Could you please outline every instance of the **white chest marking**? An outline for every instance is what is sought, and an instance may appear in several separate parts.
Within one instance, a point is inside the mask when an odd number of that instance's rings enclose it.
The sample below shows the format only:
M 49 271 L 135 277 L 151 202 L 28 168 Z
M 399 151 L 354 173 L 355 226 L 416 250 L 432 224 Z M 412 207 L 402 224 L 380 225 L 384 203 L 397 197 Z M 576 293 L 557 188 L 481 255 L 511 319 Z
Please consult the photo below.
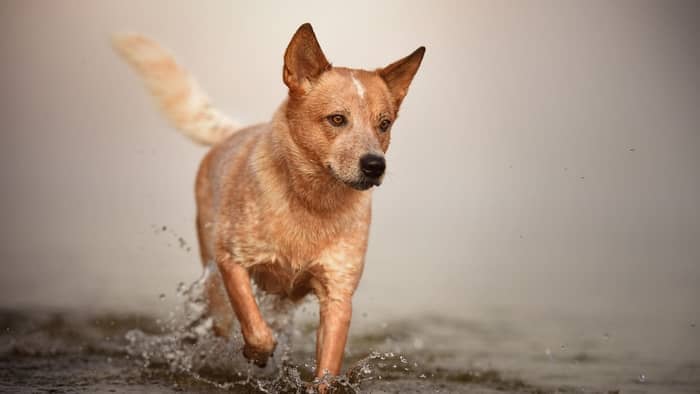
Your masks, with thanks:
M 365 90 L 363 86 L 360 81 L 356 79 L 354 75 L 351 74 L 351 77 L 354 85 L 356 89 L 357 93 L 361 99 L 364 99 L 364 96 Z

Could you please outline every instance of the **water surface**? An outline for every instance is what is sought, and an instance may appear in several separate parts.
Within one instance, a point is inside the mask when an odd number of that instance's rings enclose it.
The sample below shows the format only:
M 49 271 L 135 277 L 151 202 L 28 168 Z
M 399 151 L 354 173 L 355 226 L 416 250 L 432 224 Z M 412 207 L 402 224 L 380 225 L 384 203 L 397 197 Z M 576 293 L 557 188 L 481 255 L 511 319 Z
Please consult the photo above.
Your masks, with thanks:
M 700 363 L 694 350 L 700 336 L 694 323 L 678 328 L 685 331 L 688 352 L 666 354 L 635 345 L 645 340 L 643 335 L 630 339 L 624 327 L 598 321 L 589 325 L 561 318 L 550 320 L 532 316 L 523 318 L 512 312 L 501 312 L 477 321 L 435 314 L 389 319 L 363 314 L 355 316 L 344 363 L 344 374 L 333 386 L 337 392 L 453 392 L 482 393 L 503 392 L 526 393 L 584 392 L 589 393 L 697 393 L 700 389 Z M 278 334 L 278 347 L 273 358 L 264 369 L 250 365 L 241 355 L 242 340 L 238 334 L 227 340 L 211 336 L 211 322 L 204 313 L 200 280 L 189 286 L 181 284 L 175 294 L 160 296 L 177 298 L 176 307 L 163 316 L 122 312 L 97 313 L 72 310 L 0 310 L 0 392 L 225 392 L 244 393 L 305 392 L 314 375 L 315 305 L 304 304 L 296 310 L 269 297 L 258 297 L 263 312 Z M 563 334 L 572 326 L 580 335 Z

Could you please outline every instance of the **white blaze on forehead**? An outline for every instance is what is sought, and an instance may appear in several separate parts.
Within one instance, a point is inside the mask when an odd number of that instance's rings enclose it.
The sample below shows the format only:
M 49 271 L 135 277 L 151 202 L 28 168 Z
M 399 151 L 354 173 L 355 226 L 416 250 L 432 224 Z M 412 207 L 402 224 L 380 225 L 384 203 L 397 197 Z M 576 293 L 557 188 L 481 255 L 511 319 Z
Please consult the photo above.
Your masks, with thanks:
M 364 93 L 365 91 L 363 86 L 360 81 L 355 78 L 354 74 L 351 74 L 351 78 L 356 89 L 357 93 L 360 97 L 362 100 L 364 97 Z

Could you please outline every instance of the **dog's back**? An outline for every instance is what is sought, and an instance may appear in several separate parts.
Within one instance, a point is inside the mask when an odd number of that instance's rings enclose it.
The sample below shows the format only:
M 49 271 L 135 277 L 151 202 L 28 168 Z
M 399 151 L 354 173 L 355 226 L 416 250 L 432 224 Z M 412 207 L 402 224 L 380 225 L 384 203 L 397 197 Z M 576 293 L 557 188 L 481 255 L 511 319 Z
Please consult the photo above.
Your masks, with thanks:
M 252 152 L 265 130 L 269 128 L 268 123 L 243 129 L 232 134 L 218 144 L 214 145 L 202 160 L 196 179 L 195 192 L 197 207 L 197 226 L 200 245 L 200 253 L 204 265 L 213 260 L 214 252 L 213 233 L 216 227 L 217 215 L 220 211 L 222 197 L 226 195 L 225 190 L 232 192 L 232 184 L 239 193 L 245 186 L 250 184 L 251 174 L 246 171 L 250 165 Z

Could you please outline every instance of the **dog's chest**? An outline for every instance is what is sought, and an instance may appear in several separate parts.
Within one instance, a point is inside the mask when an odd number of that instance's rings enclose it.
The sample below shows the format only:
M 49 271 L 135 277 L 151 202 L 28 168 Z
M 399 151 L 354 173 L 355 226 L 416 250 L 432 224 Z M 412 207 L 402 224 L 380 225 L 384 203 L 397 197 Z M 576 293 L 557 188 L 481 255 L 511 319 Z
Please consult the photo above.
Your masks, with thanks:
M 287 213 L 273 212 L 265 215 L 261 214 L 248 216 L 246 220 L 240 222 L 235 227 L 231 241 L 232 253 L 237 261 L 245 266 L 250 267 L 261 264 L 276 266 L 278 270 L 290 276 L 295 276 L 318 258 L 322 251 L 332 245 L 334 241 L 338 239 L 343 231 L 335 221 L 315 221 L 305 217 L 300 217 Z
M 309 212 L 294 206 L 276 194 L 268 192 L 261 194 L 256 198 L 248 198 L 228 215 L 221 227 L 228 236 L 228 251 L 235 261 L 248 269 L 258 286 L 267 292 L 298 299 L 310 291 L 310 280 L 321 272 L 338 272 L 342 277 L 351 272 L 360 272 L 362 269 L 354 269 L 348 265 L 361 267 L 365 253 L 370 214 L 370 204 L 369 195 L 347 207 L 323 214 Z
M 300 228 L 281 228 L 261 228 L 257 231 L 249 233 L 244 237 L 240 237 L 234 241 L 234 254 L 239 261 L 250 270 L 252 277 L 260 288 L 266 292 L 295 299 L 301 298 L 310 291 L 309 282 L 311 276 L 310 267 L 317 262 L 320 252 L 323 248 L 318 241 L 308 233 L 302 233 Z M 310 229 L 305 231 L 314 231 Z

